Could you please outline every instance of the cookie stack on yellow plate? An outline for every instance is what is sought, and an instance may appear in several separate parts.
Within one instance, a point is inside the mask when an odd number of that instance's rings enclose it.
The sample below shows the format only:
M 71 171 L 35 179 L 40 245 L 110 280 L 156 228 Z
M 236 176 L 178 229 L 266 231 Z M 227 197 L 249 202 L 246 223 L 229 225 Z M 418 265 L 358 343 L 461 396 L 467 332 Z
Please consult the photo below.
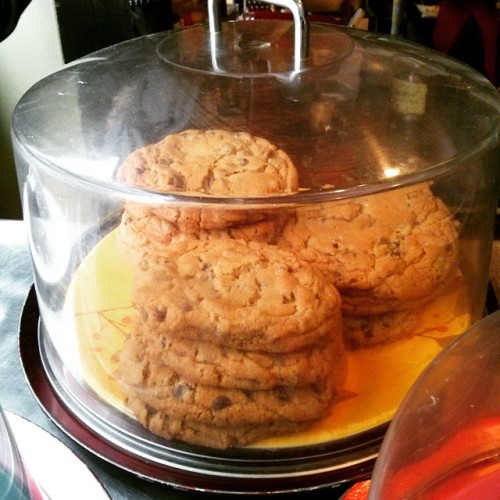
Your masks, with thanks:
M 172 204 L 142 206 L 132 201 L 126 206 L 120 230 L 122 244 L 134 264 L 133 303 L 140 313 L 120 356 L 122 386 L 129 406 L 139 421 L 154 433 L 196 444 L 220 448 L 245 445 L 261 438 L 302 429 L 327 413 L 344 380 L 345 370 L 340 297 L 335 286 L 312 265 L 294 254 L 271 243 L 278 238 L 286 221 L 286 214 L 266 208 L 255 210 L 213 206 L 207 201 L 206 207 Z M 297 172 L 287 155 L 264 140 L 246 134 L 221 131 L 188 131 L 165 138 L 162 142 L 133 153 L 122 166 L 119 176 L 128 184 L 155 190 L 226 197 L 255 197 L 293 193 L 298 189 Z

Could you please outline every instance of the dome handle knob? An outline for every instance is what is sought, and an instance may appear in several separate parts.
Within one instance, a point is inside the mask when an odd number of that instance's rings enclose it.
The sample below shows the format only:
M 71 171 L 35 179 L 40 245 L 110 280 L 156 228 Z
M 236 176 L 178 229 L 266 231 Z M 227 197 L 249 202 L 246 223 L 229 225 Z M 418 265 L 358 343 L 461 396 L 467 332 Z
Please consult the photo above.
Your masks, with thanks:
M 289 10 L 293 16 L 294 28 L 294 66 L 296 71 L 300 70 L 302 66 L 302 62 L 308 58 L 309 54 L 309 21 L 307 13 L 301 0 L 260 0 L 266 3 L 272 4 Z M 210 33 L 213 36 L 222 31 L 222 24 L 221 5 L 220 0 L 208 0 L 208 21 Z

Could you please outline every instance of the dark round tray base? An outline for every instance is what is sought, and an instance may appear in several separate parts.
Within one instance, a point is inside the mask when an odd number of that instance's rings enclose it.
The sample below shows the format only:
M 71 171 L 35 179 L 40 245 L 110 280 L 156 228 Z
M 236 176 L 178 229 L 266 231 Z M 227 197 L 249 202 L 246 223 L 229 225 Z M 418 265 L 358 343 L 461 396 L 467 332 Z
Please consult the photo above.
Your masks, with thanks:
M 28 383 L 38 403 L 51 420 L 70 438 L 84 448 L 98 457 L 120 468 L 143 478 L 185 490 L 212 493 L 235 494 L 273 494 L 292 493 L 309 498 L 323 498 L 323 494 L 328 490 L 328 498 L 334 498 L 340 495 L 352 481 L 363 479 L 369 477 L 374 465 L 374 458 L 343 468 L 338 471 L 326 471 L 319 467 L 317 472 L 313 471 L 306 474 L 289 475 L 285 477 L 255 478 L 251 480 L 205 473 L 201 471 L 188 471 L 146 460 L 110 443 L 75 416 L 53 385 L 45 369 L 40 350 L 39 321 L 39 310 L 34 288 L 32 288 L 26 300 L 21 318 L 19 336 L 19 351 L 21 363 Z M 336 492 L 332 497 L 332 486 Z

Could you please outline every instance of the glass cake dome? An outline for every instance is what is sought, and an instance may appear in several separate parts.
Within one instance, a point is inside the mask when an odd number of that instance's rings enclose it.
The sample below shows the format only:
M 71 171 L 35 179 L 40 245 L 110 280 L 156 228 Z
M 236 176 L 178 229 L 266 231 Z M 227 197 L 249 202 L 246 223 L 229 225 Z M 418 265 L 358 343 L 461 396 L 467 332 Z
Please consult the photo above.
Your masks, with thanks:
M 54 419 L 71 434 L 70 418 L 110 447 L 103 457 L 142 476 L 183 488 L 222 492 L 275 492 L 310 489 L 368 475 L 388 425 L 411 384 L 443 348 L 484 315 L 496 198 L 494 180 L 498 167 L 500 101 L 497 90 L 477 72 L 454 60 L 398 38 L 342 27 L 309 23 L 300 3 L 284 3 L 295 19 L 222 22 L 212 2 L 208 24 L 138 38 L 96 52 L 39 81 L 22 97 L 13 114 L 12 132 L 24 217 L 28 230 L 40 319 L 38 335 L 33 336 L 52 390 L 68 414 Z

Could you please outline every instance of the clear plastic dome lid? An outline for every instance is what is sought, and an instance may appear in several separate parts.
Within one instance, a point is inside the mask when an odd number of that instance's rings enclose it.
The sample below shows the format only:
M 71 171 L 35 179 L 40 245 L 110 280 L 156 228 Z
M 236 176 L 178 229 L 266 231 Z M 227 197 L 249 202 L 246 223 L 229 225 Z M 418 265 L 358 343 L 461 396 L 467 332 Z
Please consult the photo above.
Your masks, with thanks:
M 316 24 L 307 25 L 305 36 L 297 22 L 271 20 L 222 23 L 219 31 L 211 26 L 201 26 L 144 37 L 110 47 L 78 61 L 35 85 L 20 101 L 13 120 L 13 136 L 28 153 L 56 171 L 114 189 L 126 189 L 116 178 L 116 169 L 131 151 L 185 129 L 224 129 L 249 132 L 264 137 L 289 154 L 300 172 L 301 192 L 292 197 L 302 199 L 357 194 L 431 178 L 465 160 L 476 157 L 497 144 L 500 110 L 498 92 L 484 77 L 468 67 L 432 51 L 396 38 L 352 29 Z
M 221 23 L 214 10 L 207 25 L 142 37 L 96 52 L 36 84 L 19 102 L 13 118 L 13 142 L 34 271 L 40 318 L 40 354 L 50 382 L 69 411 L 128 461 L 131 456 L 139 474 L 164 481 L 172 472 L 174 484 L 193 484 L 208 491 L 284 492 L 351 479 L 369 471 L 389 422 L 410 385 L 450 339 L 457 336 L 483 314 L 488 272 L 500 113 L 499 92 L 477 72 L 440 54 L 389 36 L 306 22 L 299 4 L 292 1 L 294 21 L 270 20 Z

